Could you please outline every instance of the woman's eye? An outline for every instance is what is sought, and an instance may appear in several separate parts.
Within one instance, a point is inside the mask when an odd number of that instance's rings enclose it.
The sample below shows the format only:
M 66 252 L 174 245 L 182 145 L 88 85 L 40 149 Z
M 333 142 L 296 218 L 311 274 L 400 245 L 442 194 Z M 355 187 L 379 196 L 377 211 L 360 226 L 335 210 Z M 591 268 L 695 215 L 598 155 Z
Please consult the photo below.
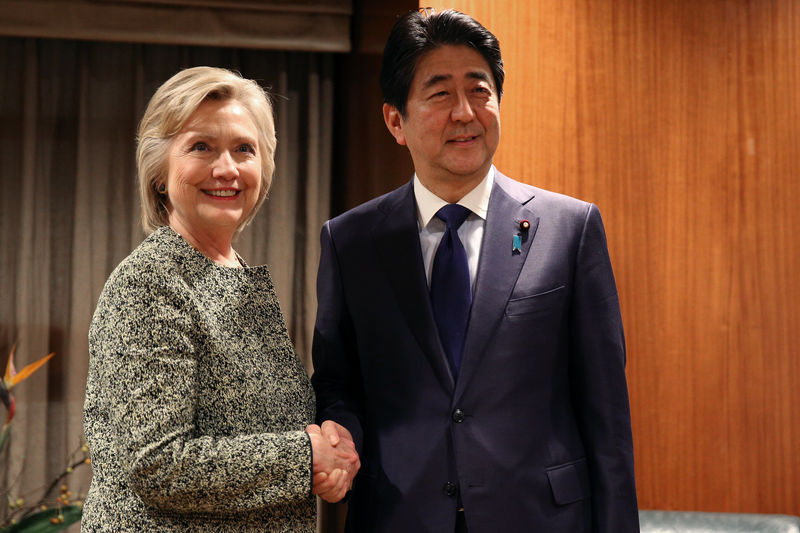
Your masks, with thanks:
M 238 149 L 238 151 L 243 152 L 254 154 L 255 154 L 255 149 L 252 145 L 248 144 L 242 144 Z
M 192 151 L 207 151 L 209 148 L 207 144 L 203 142 L 198 142 L 193 145 L 192 146 Z

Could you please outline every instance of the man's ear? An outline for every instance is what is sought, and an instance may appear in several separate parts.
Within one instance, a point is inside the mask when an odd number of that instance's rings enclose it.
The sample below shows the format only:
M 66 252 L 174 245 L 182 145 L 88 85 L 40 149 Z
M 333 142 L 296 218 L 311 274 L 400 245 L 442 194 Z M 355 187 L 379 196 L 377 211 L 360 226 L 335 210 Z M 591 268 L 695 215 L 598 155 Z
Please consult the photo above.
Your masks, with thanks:
M 406 145 L 405 136 L 403 130 L 403 123 L 401 115 L 396 107 L 387 103 L 384 103 L 382 109 L 385 123 L 389 131 L 394 137 L 397 143 L 404 146 Z

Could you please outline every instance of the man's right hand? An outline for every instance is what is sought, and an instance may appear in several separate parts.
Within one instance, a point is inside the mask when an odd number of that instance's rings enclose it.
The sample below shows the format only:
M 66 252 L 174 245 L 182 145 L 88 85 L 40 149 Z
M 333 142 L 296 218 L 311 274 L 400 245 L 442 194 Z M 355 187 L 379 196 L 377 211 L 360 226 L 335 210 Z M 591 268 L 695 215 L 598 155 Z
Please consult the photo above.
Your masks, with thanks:
M 347 493 L 360 466 L 360 461 L 350 432 L 338 423 L 328 420 L 323 423 L 321 427 L 315 424 L 310 425 L 305 429 L 311 440 L 313 456 L 313 486 L 312 491 L 326 501 L 334 503 L 340 501 Z

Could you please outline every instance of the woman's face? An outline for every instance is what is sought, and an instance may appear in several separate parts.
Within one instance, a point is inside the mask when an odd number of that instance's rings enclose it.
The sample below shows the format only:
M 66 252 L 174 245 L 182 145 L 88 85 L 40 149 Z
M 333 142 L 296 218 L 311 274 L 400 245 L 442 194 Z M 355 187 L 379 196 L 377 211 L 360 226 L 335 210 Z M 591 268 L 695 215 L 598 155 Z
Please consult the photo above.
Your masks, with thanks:
M 181 233 L 231 239 L 239 226 L 255 206 L 261 185 L 261 157 L 258 147 L 258 131 L 247 110 L 235 100 L 207 100 L 200 105 L 172 141 L 168 157 L 167 195 L 170 227 Z

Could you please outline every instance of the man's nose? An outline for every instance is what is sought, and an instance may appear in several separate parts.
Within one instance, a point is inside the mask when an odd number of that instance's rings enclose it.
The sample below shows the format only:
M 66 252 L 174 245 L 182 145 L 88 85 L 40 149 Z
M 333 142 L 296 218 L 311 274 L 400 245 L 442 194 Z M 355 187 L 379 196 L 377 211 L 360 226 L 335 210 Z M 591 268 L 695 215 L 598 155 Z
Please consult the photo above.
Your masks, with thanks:
M 468 122 L 472 121 L 475 115 L 468 97 L 463 93 L 457 93 L 453 108 L 451 112 L 451 118 L 453 121 Z

